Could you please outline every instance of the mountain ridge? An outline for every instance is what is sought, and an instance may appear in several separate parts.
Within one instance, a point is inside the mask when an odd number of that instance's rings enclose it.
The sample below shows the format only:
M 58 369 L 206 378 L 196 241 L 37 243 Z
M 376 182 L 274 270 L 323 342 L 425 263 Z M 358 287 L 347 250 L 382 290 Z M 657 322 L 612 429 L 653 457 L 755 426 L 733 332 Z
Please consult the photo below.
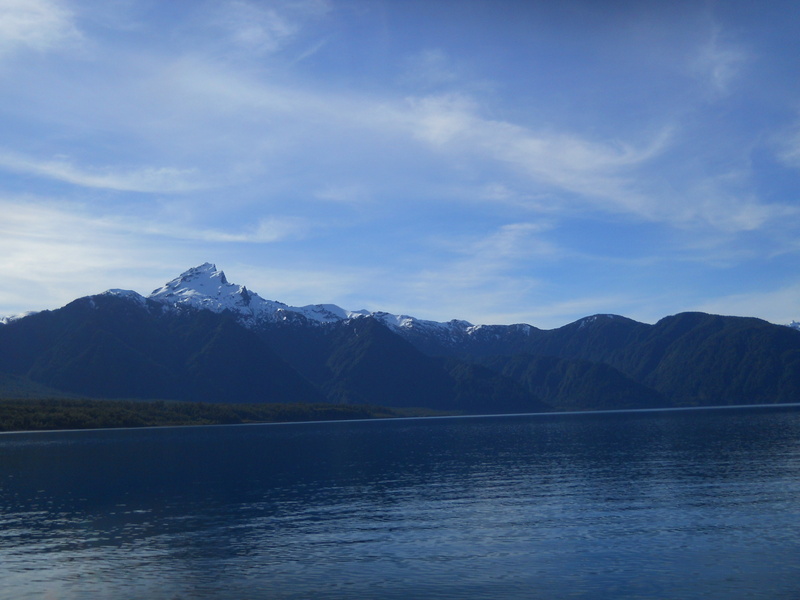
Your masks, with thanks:
M 215 265 L 206 263 L 188 270 L 145 297 L 133 291 L 116 289 L 78 299 L 61 308 L 4 321 L 0 328 L 0 395 L 5 380 L 17 390 L 28 381 L 32 390 L 50 389 L 72 395 L 258 402 L 322 402 L 367 404 L 476 412 L 510 412 L 789 402 L 800 399 L 800 330 L 752 318 L 686 313 L 666 317 L 651 326 L 619 315 L 596 314 L 555 329 L 544 330 L 528 325 L 475 325 L 458 319 L 443 323 L 383 312 L 349 311 L 330 303 L 295 307 L 263 298 L 244 286 L 231 283 Z
M 241 321 L 253 323 L 268 320 L 289 320 L 298 314 L 313 323 L 330 323 L 355 318 L 370 316 L 379 320 L 392 329 L 411 329 L 415 327 L 435 328 L 455 336 L 472 334 L 487 329 L 491 334 L 498 328 L 514 328 L 524 333 L 532 331 L 551 331 L 565 327 L 582 327 L 598 319 L 630 319 L 621 315 L 602 313 L 586 316 L 557 328 L 546 330 L 524 323 L 503 325 L 487 324 L 473 324 L 468 321 L 455 318 L 445 322 L 421 319 L 404 314 L 398 315 L 382 311 L 350 310 L 328 303 L 292 306 L 276 300 L 267 300 L 243 285 L 233 284 L 228 281 L 224 271 L 218 270 L 215 264 L 207 262 L 187 270 L 146 296 L 132 290 L 113 288 L 99 294 L 123 297 L 142 303 L 148 300 L 154 300 L 164 305 L 171 305 L 176 308 L 193 308 L 221 312 L 228 310 L 236 314 Z M 16 315 L 0 317 L 0 326 L 26 317 L 43 311 L 31 311 Z M 786 327 L 800 330 L 800 321 L 791 321 Z

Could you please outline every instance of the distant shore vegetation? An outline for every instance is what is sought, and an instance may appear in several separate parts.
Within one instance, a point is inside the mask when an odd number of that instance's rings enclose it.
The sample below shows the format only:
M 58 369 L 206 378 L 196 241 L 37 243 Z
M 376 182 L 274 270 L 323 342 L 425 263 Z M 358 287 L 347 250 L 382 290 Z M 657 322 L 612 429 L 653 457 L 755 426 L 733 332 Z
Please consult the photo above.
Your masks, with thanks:
M 135 400 L 53 399 L 0 399 L 0 432 L 148 427 L 317 421 L 432 416 L 448 414 L 443 412 L 412 408 L 404 409 L 365 405 L 296 403 L 290 404 L 263 403 L 259 404 L 236 404 L 159 400 L 153 401 Z

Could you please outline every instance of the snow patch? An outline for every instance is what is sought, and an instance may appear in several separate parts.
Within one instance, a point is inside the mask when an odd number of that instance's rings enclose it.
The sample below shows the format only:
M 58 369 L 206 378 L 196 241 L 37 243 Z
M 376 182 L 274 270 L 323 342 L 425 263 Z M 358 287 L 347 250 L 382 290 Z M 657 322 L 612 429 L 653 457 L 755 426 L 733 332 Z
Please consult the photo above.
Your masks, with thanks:
M 5 325 L 10 323 L 21 319 L 38 313 L 40 311 L 29 311 L 15 315 L 13 315 L 2 317 L 0 317 L 0 325 Z
M 109 289 L 101 295 L 112 296 L 122 298 L 127 300 L 131 300 L 138 303 L 143 305 L 146 303 L 146 299 L 140 294 L 136 292 L 131 290 L 117 289 Z
M 601 319 L 609 320 L 613 320 L 618 318 L 618 316 L 613 314 L 599 314 L 587 317 L 586 317 L 577 321 L 578 326 L 579 330 L 588 325 Z

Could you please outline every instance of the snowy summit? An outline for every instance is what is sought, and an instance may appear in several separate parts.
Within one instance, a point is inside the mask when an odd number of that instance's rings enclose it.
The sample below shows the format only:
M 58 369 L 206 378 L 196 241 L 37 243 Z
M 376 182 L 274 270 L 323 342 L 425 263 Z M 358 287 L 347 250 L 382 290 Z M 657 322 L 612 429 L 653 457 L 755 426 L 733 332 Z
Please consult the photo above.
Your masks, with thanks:
M 252 327 L 260 324 L 302 318 L 313 324 L 334 323 L 354 318 L 373 317 L 391 329 L 416 330 L 425 330 L 447 336 L 468 334 L 481 328 L 463 320 L 453 320 L 447 323 L 422 320 L 405 315 L 395 315 L 384 312 L 372 312 L 365 310 L 350 311 L 333 304 L 317 304 L 295 307 L 277 301 L 267 300 L 243 286 L 231 283 L 227 279 L 223 271 L 217 269 L 216 265 L 208 262 L 190 269 L 151 293 L 148 299 L 174 309 L 199 309 L 217 312 L 230 311 L 238 315 L 238 320 L 245 326 Z M 120 290 L 108 290 L 107 294 L 129 296 L 136 293 Z
M 239 315 L 242 322 L 249 325 L 267 321 L 284 320 L 293 314 L 300 314 L 310 321 L 323 322 L 332 322 L 367 314 L 364 310 L 359 313 L 351 313 L 333 305 L 315 305 L 303 307 L 291 307 L 281 302 L 267 300 L 243 286 L 230 283 L 223 272 L 210 263 L 205 263 L 187 271 L 151 293 L 148 298 L 157 302 L 177 308 L 189 308 L 209 310 L 215 312 L 231 311 Z

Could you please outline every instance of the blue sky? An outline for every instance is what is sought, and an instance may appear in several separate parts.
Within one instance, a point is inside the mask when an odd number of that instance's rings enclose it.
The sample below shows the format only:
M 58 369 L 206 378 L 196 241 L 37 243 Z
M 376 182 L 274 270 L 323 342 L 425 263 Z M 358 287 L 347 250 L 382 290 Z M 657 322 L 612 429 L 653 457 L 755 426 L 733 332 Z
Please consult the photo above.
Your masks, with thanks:
M 181 272 L 207 261 L 266 298 L 296 305 L 333 302 L 348 309 L 383 310 L 437 320 L 463 318 L 475 323 L 527 323 L 549 329 L 595 313 L 617 313 L 648 323 L 685 310 L 756 316 L 781 324 L 800 318 L 800 11 L 796 2 L 498 1 L 395 1 L 0 0 L 0 315 L 59 307 L 77 297 L 122 287 L 146 294 Z

